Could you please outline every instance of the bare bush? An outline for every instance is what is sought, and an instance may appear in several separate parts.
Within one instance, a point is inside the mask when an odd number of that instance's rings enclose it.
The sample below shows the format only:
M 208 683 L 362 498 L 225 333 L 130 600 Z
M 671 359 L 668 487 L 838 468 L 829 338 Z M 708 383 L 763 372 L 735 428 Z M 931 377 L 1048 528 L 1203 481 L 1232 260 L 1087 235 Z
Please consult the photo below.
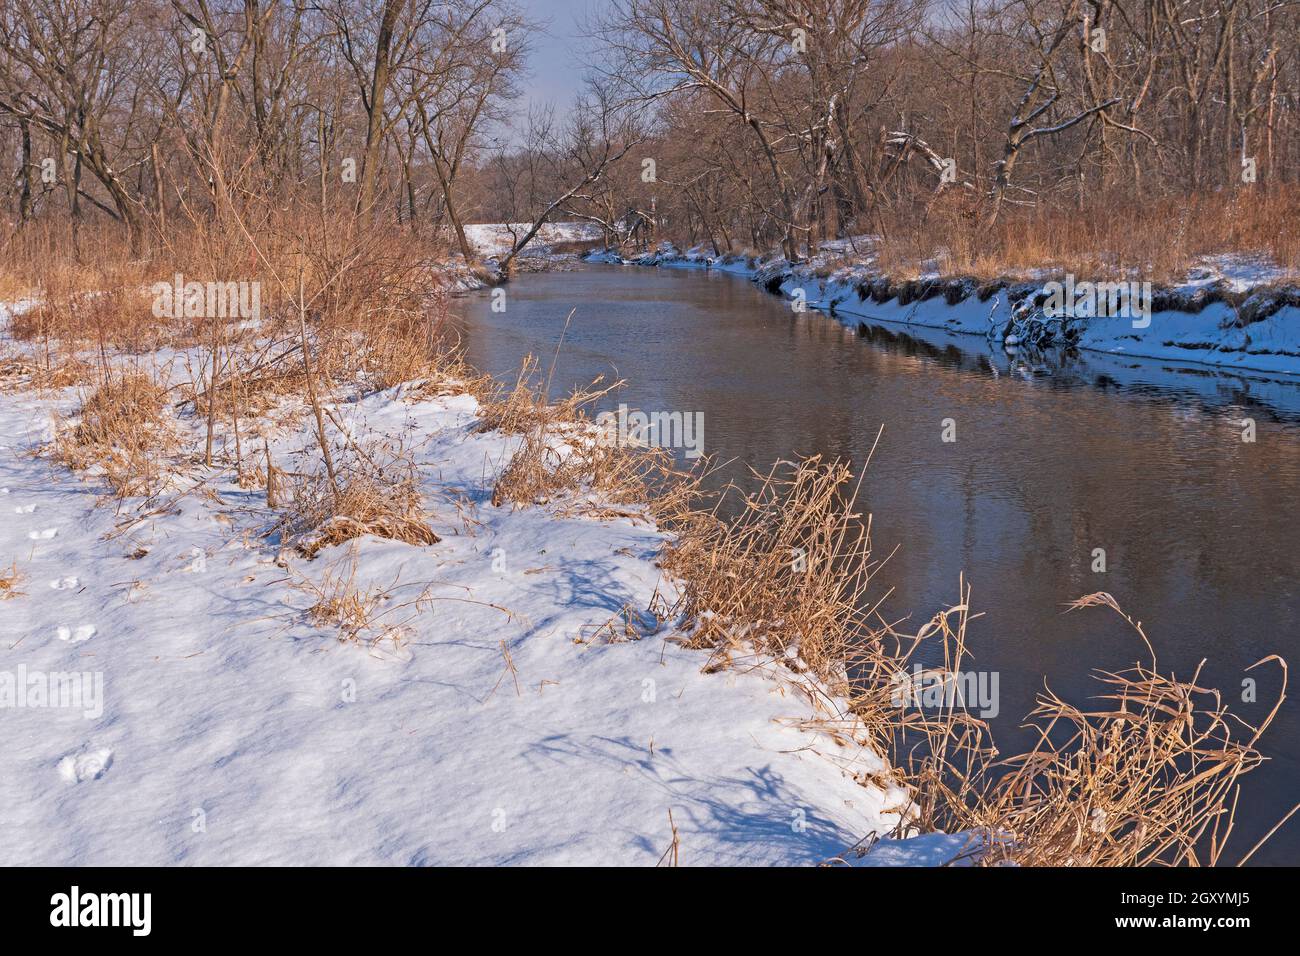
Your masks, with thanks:
M 416 545 L 431 545 L 440 540 L 427 523 L 417 470 L 411 458 L 401 448 L 377 443 L 368 449 L 353 445 L 340 460 L 336 480 L 321 470 L 294 476 L 288 487 L 285 514 L 277 526 L 304 556 L 312 557 L 325 548 L 368 534 Z

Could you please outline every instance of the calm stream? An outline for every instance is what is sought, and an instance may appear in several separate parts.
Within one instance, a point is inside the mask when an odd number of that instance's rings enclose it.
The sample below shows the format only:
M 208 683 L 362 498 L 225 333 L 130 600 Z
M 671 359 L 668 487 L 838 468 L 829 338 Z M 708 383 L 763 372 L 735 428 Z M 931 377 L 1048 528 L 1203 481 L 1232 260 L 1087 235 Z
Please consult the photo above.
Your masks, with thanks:
M 1244 675 L 1244 667 L 1273 652 L 1300 667 L 1296 593 L 1300 570 L 1300 381 L 1219 374 L 1211 370 L 1082 354 L 1051 369 L 1023 370 L 976 338 L 880 327 L 854 328 L 817 313 L 795 315 L 787 304 L 736 277 L 681 270 L 584 265 L 573 271 L 521 276 L 507 287 L 507 309 L 493 313 L 487 295 L 457 300 L 471 363 L 508 381 L 529 351 L 549 365 L 570 309 L 576 309 L 555 369 L 553 396 L 602 374 L 628 385 L 602 406 L 703 413 L 705 449 L 732 479 L 791 455 L 820 453 L 861 464 L 884 427 L 863 485 L 863 503 L 872 513 L 874 554 L 889 561 L 874 579 L 880 593 L 892 588 L 885 614 L 914 626 L 957 600 L 963 573 L 979 617 L 969 629 L 975 669 L 1000 672 L 1000 714 L 990 722 L 1004 753 L 1027 742 L 1020 724 L 1046 680 L 1057 694 L 1081 706 L 1100 689 L 1091 668 L 1121 669 L 1146 656 L 1139 637 L 1104 607 L 1063 614 L 1063 604 L 1090 591 L 1107 590 L 1148 630 L 1163 668 L 1186 678 L 1206 658 L 1201 685 L 1221 688 L 1233 710 L 1251 724 L 1264 718 L 1280 686 L 1279 670 L 1271 664 Z M 1271 760 L 1248 777 L 1228 862 L 1235 861 L 1300 798 L 1300 705 L 1293 694 L 1262 743 Z M 1293 819 L 1252 862 L 1300 863 L 1300 820 Z M 1257 702 L 1241 702 L 1246 676 L 1258 678 Z M 1256 421 L 1256 442 L 1243 442 L 1240 420 Z M 956 442 L 940 441 L 945 418 L 955 423 Z M 1106 572 L 1092 571 L 1095 548 L 1105 549 Z

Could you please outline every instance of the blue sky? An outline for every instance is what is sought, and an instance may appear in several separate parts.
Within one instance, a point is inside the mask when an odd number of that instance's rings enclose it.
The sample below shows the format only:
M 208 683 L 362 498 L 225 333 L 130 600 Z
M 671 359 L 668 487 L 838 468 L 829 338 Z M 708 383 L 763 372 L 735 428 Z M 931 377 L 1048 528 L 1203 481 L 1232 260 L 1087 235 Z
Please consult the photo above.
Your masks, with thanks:
M 529 65 L 530 75 L 524 82 L 524 96 L 518 105 L 520 125 L 531 106 L 554 105 L 558 115 L 562 115 L 580 90 L 583 71 L 583 53 L 589 42 L 579 35 L 578 20 L 587 16 L 599 0 L 521 0 L 521 6 L 529 17 L 546 23 L 545 30 L 529 38 L 533 49 Z

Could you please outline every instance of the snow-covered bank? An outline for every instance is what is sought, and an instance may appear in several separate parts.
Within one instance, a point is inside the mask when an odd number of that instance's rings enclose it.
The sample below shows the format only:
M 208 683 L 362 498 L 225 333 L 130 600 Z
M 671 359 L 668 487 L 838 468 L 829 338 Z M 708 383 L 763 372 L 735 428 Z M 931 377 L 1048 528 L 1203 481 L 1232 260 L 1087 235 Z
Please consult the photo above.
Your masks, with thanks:
M 532 240 L 519 254 L 522 259 L 546 259 L 556 255 L 556 246 L 598 242 L 602 234 L 600 229 L 595 223 L 575 222 L 547 222 L 542 225 Z M 466 238 L 479 254 L 488 259 L 499 258 L 509 252 L 517 240 L 525 235 L 532 228 L 532 223 L 485 223 L 465 225 Z
M 449 259 L 437 262 L 431 266 L 431 283 L 440 286 L 453 296 L 481 290 L 495 282 L 495 276 L 487 269 L 466 262 L 463 256 L 456 255 Z
M 658 251 L 626 259 L 610 254 L 592 255 L 589 260 L 678 268 L 706 268 L 743 276 L 771 291 L 851 323 L 866 320 L 982 337 L 1014 353 L 1023 346 L 1024 328 L 1030 327 L 1043 347 L 1071 347 L 1121 358 L 1157 359 L 1241 371 L 1300 375 L 1300 288 L 1267 284 L 1271 277 L 1265 270 L 1233 276 L 1231 270 L 1203 271 L 1177 287 L 1153 290 L 1150 316 L 1134 318 L 1124 314 L 1073 319 L 1064 334 L 1042 315 L 1049 277 L 1023 282 L 980 282 L 966 278 L 943 278 L 933 275 L 898 282 L 882 276 L 867 264 L 831 269 L 816 263 L 793 265 L 783 259 L 734 256 L 712 257 L 697 248 L 684 253 L 667 246 Z
M 339 398 L 328 409 L 345 434 L 399 438 L 415 460 L 435 544 L 421 547 L 369 536 L 324 550 L 312 561 L 280 545 L 263 489 L 240 487 L 231 469 L 196 465 L 201 423 L 181 414 L 173 423 L 188 440 L 166 489 L 151 500 L 106 501 L 103 482 L 58 464 L 41 451 L 78 406 L 78 390 L 0 392 L 0 569 L 16 569 L 15 595 L 0 602 L 1 862 L 8 864 L 654 864 L 672 844 L 671 811 L 682 864 L 812 863 L 832 858 L 870 833 L 889 832 L 906 795 L 880 783 L 881 761 L 873 752 L 818 730 L 818 709 L 785 669 L 757 659 L 713 675 L 700 672 L 707 655 L 683 648 L 669 631 L 613 644 L 599 630 L 625 607 L 644 608 L 665 582 L 653 561 L 663 538 L 648 521 L 568 516 L 544 507 L 493 507 L 492 486 L 520 439 L 475 431 L 479 408 L 469 395 L 431 396 L 402 388 Z M 245 447 L 267 445 L 278 468 L 308 468 L 313 432 L 302 406 L 282 406 L 245 428 Z M 382 627 L 351 643 L 307 615 L 319 594 L 342 585 L 356 594 L 381 594 Z M 941 862 L 932 837 L 916 845 L 888 844 L 888 862 Z M 54 675 L 88 675 L 84 694 L 51 706 Z

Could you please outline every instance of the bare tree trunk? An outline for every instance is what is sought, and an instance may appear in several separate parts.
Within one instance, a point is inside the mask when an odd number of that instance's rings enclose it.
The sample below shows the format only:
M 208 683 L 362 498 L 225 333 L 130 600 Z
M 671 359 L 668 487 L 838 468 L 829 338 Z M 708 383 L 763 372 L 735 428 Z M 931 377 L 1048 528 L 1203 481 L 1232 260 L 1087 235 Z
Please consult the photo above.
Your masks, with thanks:
M 157 140 L 151 144 L 151 152 L 152 168 L 156 195 L 155 199 L 157 206 L 157 223 L 160 234 L 165 234 L 166 226 L 165 193 Z
M 383 131 L 384 105 L 391 72 L 391 50 L 394 27 L 403 5 L 403 0 L 385 0 L 382 18 L 378 35 L 370 87 L 367 133 L 356 209 L 359 214 L 372 210 L 374 192 Z
M 309 400 L 312 407 L 317 428 L 317 436 L 330 485 L 335 495 L 340 492 L 336 473 L 325 430 L 323 413 L 317 392 L 310 356 L 310 345 L 306 325 L 306 303 L 303 274 L 300 270 L 298 280 L 298 308 L 304 369 Z
M 20 225 L 29 221 L 32 217 L 33 209 L 31 185 L 31 147 L 30 124 L 26 118 L 20 118 L 19 122 L 21 137 L 21 157 L 20 178 L 21 186 L 19 208 L 19 219 Z
M 473 248 L 468 241 L 465 231 L 453 198 L 451 185 L 442 167 L 442 164 L 435 155 L 433 163 L 443 196 L 444 206 L 453 229 L 459 249 L 467 261 L 473 259 L 475 254 Z

